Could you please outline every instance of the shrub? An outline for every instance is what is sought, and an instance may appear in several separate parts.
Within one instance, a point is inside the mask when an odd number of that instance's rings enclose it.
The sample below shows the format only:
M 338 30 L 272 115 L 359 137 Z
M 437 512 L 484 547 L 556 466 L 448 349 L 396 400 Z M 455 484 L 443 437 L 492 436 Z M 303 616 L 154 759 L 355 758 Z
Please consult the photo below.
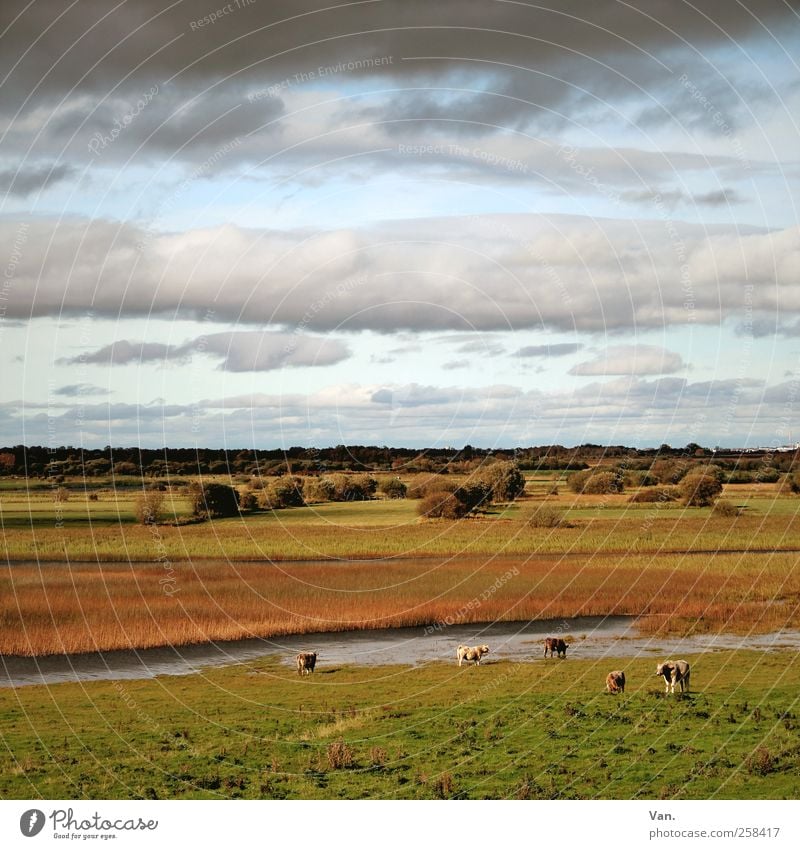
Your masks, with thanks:
M 451 481 L 438 476 L 435 476 L 421 483 L 417 483 L 410 487 L 407 492 L 407 497 L 413 499 L 421 499 L 436 492 L 454 492 L 458 485 Z
M 260 505 L 265 509 L 271 510 L 302 506 L 304 505 L 303 488 L 303 482 L 301 478 L 289 475 L 284 475 L 269 482 L 261 494 Z
M 377 490 L 377 480 L 369 474 L 348 475 L 344 474 L 335 474 L 330 478 L 334 486 L 333 501 L 357 501 L 370 500 Z
M 483 468 L 478 472 L 474 479 L 476 483 L 483 483 L 491 487 L 491 500 L 498 502 L 507 502 L 515 500 L 525 489 L 525 479 L 516 463 L 511 461 L 497 461 Z
M 722 484 L 716 476 L 705 474 L 698 474 L 694 473 L 686 476 L 681 482 L 680 489 L 684 502 L 688 506 L 707 506 L 713 503 L 722 491 Z
M 677 501 L 680 496 L 680 490 L 676 487 L 651 487 L 653 488 L 644 489 L 633 494 L 629 499 L 629 503 L 661 503 Z
M 223 518 L 237 515 L 239 511 L 239 496 L 237 491 L 229 485 L 217 483 L 204 483 L 200 480 L 190 483 L 189 492 L 192 502 L 193 514 L 198 517 L 211 518 Z
M 491 503 L 493 494 L 493 489 L 490 484 L 484 481 L 478 481 L 474 482 L 469 482 L 455 489 L 453 493 L 466 507 L 469 513 L 481 507 L 487 506 Z
M 740 515 L 740 508 L 736 505 L 729 501 L 722 501 L 722 500 L 715 503 L 712 509 L 712 515 L 716 517 L 725 518 L 734 518 Z
M 789 473 L 784 476 L 777 484 L 778 492 L 782 494 L 800 494 L 800 471 L 793 474 Z
M 550 506 L 541 506 L 527 517 L 526 523 L 529 527 L 542 528 L 554 528 L 568 526 L 566 519 L 566 515 L 564 511 Z
M 388 499 L 402 499 L 406 498 L 408 487 L 397 477 L 392 478 L 383 479 L 379 485 L 380 492 Z
M 417 507 L 418 514 L 430 519 L 440 518 L 454 520 L 464 518 L 469 512 L 465 503 L 458 498 L 455 493 L 444 490 L 440 490 L 422 498 Z
M 328 477 L 306 477 L 303 484 L 303 495 L 306 503 L 317 502 L 325 502 L 333 500 L 335 492 L 335 485 Z
M 624 488 L 623 476 L 615 471 L 586 471 L 576 473 L 570 476 L 568 483 L 571 490 L 577 493 L 594 494 L 606 494 L 614 492 L 621 492 Z
M 242 512 L 252 511 L 258 509 L 258 499 L 255 492 L 248 486 L 240 488 L 239 493 L 239 510 Z
M 163 506 L 164 499 L 164 495 L 160 490 L 154 489 L 141 492 L 135 500 L 134 511 L 137 521 L 143 525 L 153 525 L 158 524 Z
M 65 502 L 69 500 L 70 494 L 68 490 L 64 487 L 61 486 L 54 489 L 52 495 L 53 501 L 57 503 L 61 503 Z

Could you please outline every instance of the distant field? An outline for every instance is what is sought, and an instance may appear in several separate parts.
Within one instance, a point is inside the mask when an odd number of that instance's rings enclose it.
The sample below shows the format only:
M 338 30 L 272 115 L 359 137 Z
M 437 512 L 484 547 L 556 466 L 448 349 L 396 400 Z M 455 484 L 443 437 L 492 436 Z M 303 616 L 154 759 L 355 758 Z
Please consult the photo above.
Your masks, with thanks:
M 303 679 L 273 660 L 182 677 L 0 690 L 0 797 L 9 799 L 186 798 L 337 799 L 341 798 L 652 799 L 795 799 L 798 785 L 800 656 L 794 652 L 735 652 L 692 657 L 692 695 L 664 697 L 651 660 L 501 662 L 459 670 L 453 663 L 417 668 L 331 668 L 321 664 L 316 674 Z M 625 696 L 607 697 L 602 686 L 607 670 L 624 667 L 629 683 Z
M 728 486 L 724 497 L 746 508 L 740 517 L 719 518 L 709 508 L 627 504 L 628 495 L 577 496 L 567 491 L 541 498 L 528 494 L 517 503 L 461 522 L 421 521 L 414 500 L 322 504 L 196 524 L 144 527 L 134 523 L 132 496 L 101 489 L 95 502 L 78 495 L 57 506 L 46 493 L 5 490 L 0 495 L 3 553 L 10 563 L 0 574 L 0 653 L 34 654 L 179 644 L 275 634 L 425 624 L 449 618 L 464 622 L 618 614 L 639 615 L 641 629 L 675 632 L 722 630 L 766 632 L 800 624 L 800 543 L 795 529 L 800 498 L 777 496 L 771 486 Z M 560 507 L 571 526 L 539 529 L 527 521 L 540 507 Z M 188 516 L 187 499 L 176 494 L 166 500 L 172 518 Z M 511 567 L 518 571 L 478 605 L 473 604 Z

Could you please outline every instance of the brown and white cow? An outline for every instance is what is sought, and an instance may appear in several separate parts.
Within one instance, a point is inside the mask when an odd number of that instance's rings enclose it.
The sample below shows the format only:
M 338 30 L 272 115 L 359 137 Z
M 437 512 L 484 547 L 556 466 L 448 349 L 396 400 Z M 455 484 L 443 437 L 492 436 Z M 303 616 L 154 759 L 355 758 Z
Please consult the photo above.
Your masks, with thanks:
M 671 661 L 671 660 L 658 664 L 656 672 L 656 676 L 662 676 L 666 683 L 666 693 L 674 693 L 676 683 L 680 686 L 680 693 L 688 691 L 690 680 L 690 666 L 685 660 Z
M 608 673 L 606 680 L 606 687 L 609 694 L 624 693 L 626 680 L 624 671 L 616 670 Z
M 296 657 L 297 670 L 300 675 L 313 673 L 315 668 L 317 657 L 317 652 L 301 652 Z
M 474 662 L 475 665 L 480 665 L 481 659 L 483 655 L 488 654 L 490 650 L 488 645 L 483 645 L 471 647 L 459 645 L 457 651 L 458 666 L 461 667 L 463 660 Z
M 566 658 L 566 653 L 569 645 L 561 638 L 553 638 L 549 637 L 545 639 L 544 650 L 544 657 L 547 657 L 549 652 L 551 657 L 556 656 L 560 658 Z

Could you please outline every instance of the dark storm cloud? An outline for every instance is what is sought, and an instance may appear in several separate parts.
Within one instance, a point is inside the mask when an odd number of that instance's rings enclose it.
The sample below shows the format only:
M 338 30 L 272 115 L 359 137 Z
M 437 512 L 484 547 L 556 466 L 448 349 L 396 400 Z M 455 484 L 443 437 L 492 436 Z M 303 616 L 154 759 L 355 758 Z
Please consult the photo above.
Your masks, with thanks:
M 74 175 L 77 170 L 71 166 L 66 164 L 31 164 L 15 168 L 0 168 L 0 192 L 4 192 L 21 197 L 25 197 L 39 190 L 47 188 Z
M 494 127 L 554 129 L 609 118 L 609 103 L 642 102 L 644 122 L 703 120 L 703 106 L 680 79 L 683 73 L 733 121 L 762 83 L 731 81 L 705 57 L 715 50 L 752 38 L 782 43 L 797 4 L 777 0 L 670 2 L 658 0 L 632 5 L 614 0 L 562 0 L 534 7 L 515 3 L 409 0 L 355 3 L 330 7 L 321 0 L 280 0 L 237 7 L 210 23 L 205 2 L 185 2 L 166 7 L 155 0 L 138 0 L 113 7 L 102 0 L 86 0 L 61 9 L 40 1 L 24 7 L 6 2 L 0 10 L 0 79 L 6 75 L 0 114 L 17 117 L 6 129 L 2 152 L 58 155 L 65 149 L 86 164 L 88 144 L 110 139 L 101 149 L 106 165 L 130 155 L 196 160 L 233 138 L 245 139 L 232 162 L 270 154 L 263 144 L 277 143 L 292 124 L 314 116 L 286 118 L 286 99 L 321 86 L 365 82 L 386 92 L 382 100 L 341 106 L 344 115 L 380 123 L 387 139 L 422 133 L 472 137 L 495 133 Z M 342 124 L 330 115 L 329 130 Z

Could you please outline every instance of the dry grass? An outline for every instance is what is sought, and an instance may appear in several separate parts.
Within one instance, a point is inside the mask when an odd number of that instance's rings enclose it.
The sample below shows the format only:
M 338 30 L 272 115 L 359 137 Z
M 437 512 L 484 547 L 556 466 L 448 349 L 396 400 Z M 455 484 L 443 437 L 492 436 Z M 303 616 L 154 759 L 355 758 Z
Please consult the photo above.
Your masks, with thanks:
M 794 554 L 756 555 L 701 555 L 556 557 L 509 560 L 472 559 L 302 564 L 200 563 L 166 566 L 155 564 L 12 565 L 0 577 L 0 653 L 25 655 L 177 645 L 260 636 L 419 625 L 441 622 L 472 622 L 619 614 L 640 616 L 644 630 L 678 633 L 694 630 L 768 631 L 800 624 L 800 563 Z

